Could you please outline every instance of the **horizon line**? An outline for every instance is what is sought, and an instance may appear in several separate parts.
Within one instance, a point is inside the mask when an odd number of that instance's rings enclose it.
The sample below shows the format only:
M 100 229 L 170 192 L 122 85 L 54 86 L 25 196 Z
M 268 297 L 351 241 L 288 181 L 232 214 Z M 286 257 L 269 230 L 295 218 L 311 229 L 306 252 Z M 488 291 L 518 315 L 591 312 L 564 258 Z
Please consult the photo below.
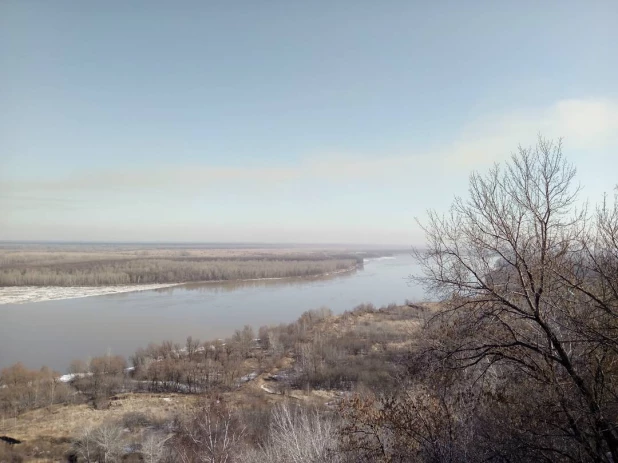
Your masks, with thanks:
M 229 246 L 235 246 L 242 245 L 247 246 L 251 245 L 262 246 L 337 246 L 360 247 L 373 246 L 399 248 L 413 248 L 414 246 L 410 244 L 361 243 L 329 242 L 324 243 L 306 242 L 249 241 L 133 241 L 111 240 L 107 241 L 95 240 L 4 240 L 0 239 L 0 244 L 99 244 L 152 245 L 206 245 Z

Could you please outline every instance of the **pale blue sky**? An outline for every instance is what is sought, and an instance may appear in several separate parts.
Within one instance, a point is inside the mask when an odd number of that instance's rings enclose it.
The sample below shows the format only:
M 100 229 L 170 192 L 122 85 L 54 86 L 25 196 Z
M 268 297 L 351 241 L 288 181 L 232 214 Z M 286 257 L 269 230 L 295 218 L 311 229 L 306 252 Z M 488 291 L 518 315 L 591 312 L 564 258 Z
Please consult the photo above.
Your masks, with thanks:
M 531 145 L 539 131 L 550 137 L 563 136 L 566 156 L 577 165 L 586 197 L 596 200 L 618 182 L 618 1 L 579 2 L 554 1 L 350 2 L 60 1 L 3 0 L 0 7 L 0 239 L 51 240 L 333 242 L 417 244 L 423 240 L 414 218 L 423 217 L 427 208 L 446 210 L 454 195 L 465 193 L 469 173 L 506 158 L 520 144 Z

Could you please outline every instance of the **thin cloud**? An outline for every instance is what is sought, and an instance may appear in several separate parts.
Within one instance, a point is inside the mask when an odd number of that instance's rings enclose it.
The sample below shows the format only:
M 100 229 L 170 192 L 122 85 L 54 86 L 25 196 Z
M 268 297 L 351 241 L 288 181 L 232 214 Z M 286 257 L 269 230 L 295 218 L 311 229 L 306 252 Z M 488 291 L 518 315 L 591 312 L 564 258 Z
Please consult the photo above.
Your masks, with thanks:
M 0 200 L 8 201 L 23 202 L 52 203 L 68 203 L 83 202 L 86 201 L 82 199 L 70 198 L 58 198 L 43 196 L 22 196 L 8 195 L 0 194 Z
M 41 198 L 36 193 L 62 193 L 120 191 L 132 190 L 199 191 L 224 186 L 246 190 L 275 188 L 283 184 L 292 184 L 300 180 L 313 181 L 351 182 L 357 180 L 413 179 L 427 176 L 432 172 L 457 169 L 467 170 L 505 159 L 519 143 L 534 143 L 538 132 L 549 138 L 564 137 L 566 146 L 571 149 L 589 148 L 594 149 L 618 146 L 618 102 L 606 99 L 571 99 L 559 101 L 549 107 L 523 109 L 504 114 L 492 115 L 473 121 L 463 128 L 454 140 L 433 151 L 423 151 L 411 147 L 402 153 L 364 153 L 360 155 L 331 153 L 307 157 L 296 165 L 283 167 L 279 166 L 241 167 L 196 165 L 147 167 L 143 169 L 75 172 L 65 178 L 44 181 L 4 182 L 2 190 L 34 198 Z
M 450 166 L 471 168 L 502 160 L 508 157 L 514 148 L 520 144 L 534 144 L 539 133 L 548 138 L 563 138 L 568 149 L 598 149 L 618 145 L 618 102 L 606 99 L 570 99 L 560 101 L 548 107 L 521 110 L 506 114 L 489 116 L 478 120 L 464 128 L 460 137 L 442 152 L 442 156 Z

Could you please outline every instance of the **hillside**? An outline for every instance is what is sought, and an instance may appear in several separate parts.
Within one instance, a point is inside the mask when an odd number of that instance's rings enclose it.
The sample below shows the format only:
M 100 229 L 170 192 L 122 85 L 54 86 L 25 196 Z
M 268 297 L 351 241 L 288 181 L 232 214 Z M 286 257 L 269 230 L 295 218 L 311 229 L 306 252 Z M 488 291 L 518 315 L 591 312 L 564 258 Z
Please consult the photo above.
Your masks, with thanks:
M 97 364 L 106 362 L 105 357 L 93 359 L 70 383 L 54 382 L 57 403 L 46 405 L 43 400 L 55 401 L 43 388 L 51 386 L 42 380 L 38 399 L 33 396 L 32 381 L 26 384 L 18 379 L 9 384 L 10 370 L 3 371 L 4 389 L 0 390 L 1 421 L 0 433 L 22 441 L 11 448 L 4 446 L 5 458 L 22 458 L 26 461 L 55 461 L 79 454 L 79 440 L 84 438 L 84 431 L 110 425 L 120 429 L 119 439 L 123 442 L 122 458 L 138 458 L 146 440 L 154 433 L 163 439 L 178 440 L 179 422 L 197 407 L 209 407 L 214 403 L 223 404 L 246 423 L 242 445 L 245 453 L 264 441 L 264 427 L 268 427 L 270 412 L 276 404 L 289 404 L 330 414 L 355 391 L 384 387 L 402 371 L 401 357 L 409 352 L 420 325 L 429 310 L 424 306 L 393 306 L 377 309 L 370 305 L 364 305 L 336 317 L 326 309 L 307 312 L 293 324 L 261 328 L 258 339 L 247 329 L 239 330 L 231 340 L 200 343 L 190 339 L 184 347 L 165 344 L 140 350 L 132 357 L 133 368 L 127 368 L 123 359 L 109 358 L 106 367 L 98 368 Z M 114 361 L 120 362 L 120 369 L 112 368 Z M 23 410 L 16 410 L 15 403 L 23 404 Z M 79 362 L 73 362 L 75 371 L 80 369 Z

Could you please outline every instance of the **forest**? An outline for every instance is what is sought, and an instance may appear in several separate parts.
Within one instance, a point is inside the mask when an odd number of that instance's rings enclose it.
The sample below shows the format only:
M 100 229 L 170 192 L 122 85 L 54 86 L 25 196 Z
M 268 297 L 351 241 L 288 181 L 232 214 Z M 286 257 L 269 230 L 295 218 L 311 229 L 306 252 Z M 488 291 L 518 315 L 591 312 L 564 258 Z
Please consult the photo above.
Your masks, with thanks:
M 362 255 L 349 253 L 301 252 L 256 252 L 246 251 L 237 255 L 230 252 L 205 251 L 193 250 L 175 251 L 155 249 L 136 251 L 95 251 L 85 252 L 79 249 L 68 251 L 63 249 L 46 251 L 11 249 L 0 250 L 0 286 L 94 286 L 197 282 L 254 279 L 316 276 L 353 269 L 362 265 L 363 259 Z
M 73 361 L 70 374 L 62 380 L 48 369 L 30 370 L 18 364 L 0 372 L 1 433 L 20 442 L 0 446 L 0 460 L 55 459 L 68 461 L 229 462 L 333 462 L 618 462 L 618 197 L 608 195 L 592 207 L 583 207 L 574 168 L 563 155 L 561 143 L 540 139 L 534 148 L 520 148 L 507 163 L 471 175 L 468 197 L 455 199 L 449 213 L 432 212 L 423 224 L 427 244 L 415 252 L 423 271 L 411 278 L 429 290 L 437 302 L 374 307 L 366 303 L 338 316 L 325 308 L 306 312 L 294 323 L 258 328 L 244 327 L 225 340 L 154 343 L 136 351 L 129 359 L 109 355 Z

